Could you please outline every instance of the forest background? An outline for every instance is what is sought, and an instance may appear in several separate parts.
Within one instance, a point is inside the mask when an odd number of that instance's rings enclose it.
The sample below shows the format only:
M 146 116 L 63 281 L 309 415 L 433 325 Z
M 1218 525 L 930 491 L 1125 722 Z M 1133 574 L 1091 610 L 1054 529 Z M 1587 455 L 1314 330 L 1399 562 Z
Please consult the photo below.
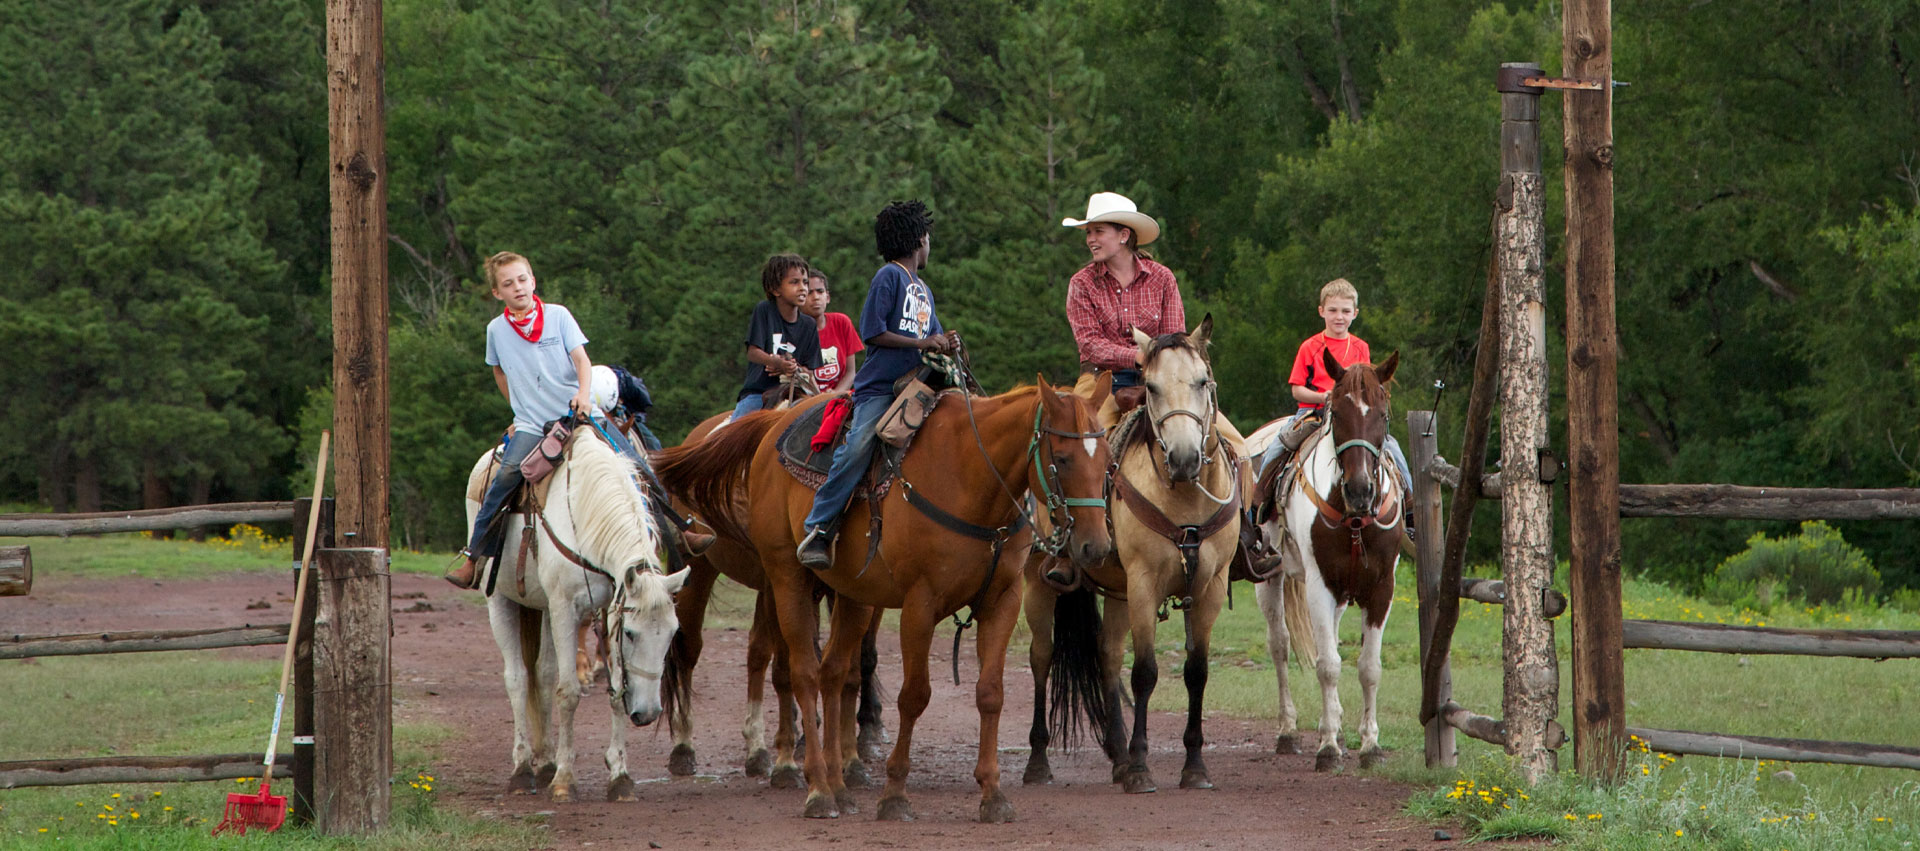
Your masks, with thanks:
M 1453 0 L 670 0 L 386 0 L 394 539 L 399 547 L 453 549 L 461 539 L 463 477 L 510 417 L 483 362 L 483 325 L 497 309 L 477 271 L 487 253 L 509 249 L 530 255 L 544 297 L 574 309 L 595 359 L 643 374 L 657 395 L 652 424 L 669 440 L 731 403 L 744 367 L 740 339 L 766 255 L 795 250 L 834 278 L 836 309 L 856 316 L 874 268 L 870 217 L 890 199 L 924 198 L 937 217 L 929 277 L 947 326 L 963 331 L 989 389 L 1077 371 L 1063 306 L 1067 278 L 1087 257 L 1079 233 L 1058 226 L 1098 189 L 1127 193 L 1166 228 L 1152 252 L 1178 273 L 1191 321 L 1213 312 L 1221 405 L 1244 429 L 1291 410 L 1284 379 L 1296 345 L 1315 330 L 1318 285 L 1344 275 L 1362 292 L 1358 331 L 1379 355 L 1401 352 L 1396 414 L 1440 402 L 1442 453 L 1457 451 L 1486 269 L 1497 166 L 1497 64 L 1532 60 L 1555 72 L 1561 51 L 1558 4 Z M 289 496 L 331 411 L 324 22 L 322 0 L 0 2 L 0 480 L 0 501 L 77 511 Z M 1920 93 L 1920 5 L 1892 0 L 1699 2 L 1615 7 L 1615 109 L 1622 481 L 1871 487 L 1920 484 Z M 1627 569 L 1692 584 L 1766 523 L 1666 521 L 1625 527 Z M 1877 563 L 1889 588 L 1920 586 L 1914 523 L 1836 524 Z M 1549 340 L 1561 343 L 1560 98 L 1542 97 L 1548 176 Z M 1476 551 L 1491 555 L 1497 523 L 1480 523 Z M 1555 382 L 1554 435 L 1564 440 L 1563 389 Z

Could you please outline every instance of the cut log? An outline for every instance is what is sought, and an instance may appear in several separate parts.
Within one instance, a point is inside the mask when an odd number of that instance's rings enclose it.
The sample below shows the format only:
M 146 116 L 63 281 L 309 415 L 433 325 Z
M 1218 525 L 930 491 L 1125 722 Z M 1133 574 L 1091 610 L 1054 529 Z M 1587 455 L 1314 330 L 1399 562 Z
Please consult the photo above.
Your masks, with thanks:
M 133 756 L 0 762 L 0 789 L 34 786 L 59 786 L 116 783 L 151 783 L 219 780 L 260 776 L 264 757 L 257 753 L 165 757 Z M 275 777 L 291 776 L 284 755 L 276 756 Z
M 1656 752 L 1799 762 L 1831 763 L 1894 768 L 1920 769 L 1920 748 L 1850 742 L 1776 738 L 1628 727 L 1627 732 L 1645 742 L 1650 749 Z
M 27 546 L 0 547 L 0 597 L 9 596 L 25 596 L 30 593 L 32 584 L 32 566 L 30 550 Z
M 1699 517 L 1776 520 L 1843 519 L 1920 519 L 1920 489 L 1871 489 L 1759 487 L 1724 484 L 1641 484 L 1620 486 L 1620 517 Z
M 222 526 L 240 523 L 281 522 L 292 520 L 292 505 L 291 501 L 214 504 L 134 511 L 67 514 L 0 514 L 0 536 L 61 536 L 178 529 L 202 526 Z
M 0 660 L 51 656 L 203 649 L 240 646 L 282 644 L 288 639 L 289 623 L 194 630 L 177 630 L 32 636 L 22 635 L 0 636 Z
M 1623 623 L 1622 647 L 1627 648 L 1686 650 L 1708 652 L 1748 654 L 1776 654 L 1881 659 L 1898 658 L 1920 658 L 1920 631 L 1799 629 L 1645 620 L 1628 620 Z

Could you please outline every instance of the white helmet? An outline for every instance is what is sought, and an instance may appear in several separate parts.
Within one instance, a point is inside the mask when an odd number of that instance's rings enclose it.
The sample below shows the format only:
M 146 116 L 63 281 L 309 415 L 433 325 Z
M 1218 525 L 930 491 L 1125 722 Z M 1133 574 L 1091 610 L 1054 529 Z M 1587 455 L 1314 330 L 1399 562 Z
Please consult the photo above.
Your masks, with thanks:
M 619 383 L 616 375 L 611 367 L 606 365 L 596 365 L 591 368 L 590 379 L 590 403 L 601 412 L 609 413 L 620 404 Z

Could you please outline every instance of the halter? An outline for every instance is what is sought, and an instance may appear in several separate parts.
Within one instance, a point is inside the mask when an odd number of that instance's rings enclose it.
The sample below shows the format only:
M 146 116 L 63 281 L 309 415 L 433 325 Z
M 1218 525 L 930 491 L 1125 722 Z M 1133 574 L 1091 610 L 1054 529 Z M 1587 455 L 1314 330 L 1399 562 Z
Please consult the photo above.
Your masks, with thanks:
M 1158 416 L 1153 416 L 1156 396 L 1149 387 L 1146 404 L 1148 419 L 1152 429 L 1154 444 L 1159 447 L 1163 458 L 1168 457 L 1168 448 L 1161 432 L 1166 422 L 1174 418 L 1183 416 L 1193 419 L 1201 430 L 1202 463 L 1212 463 L 1212 452 L 1205 448 L 1211 443 L 1218 446 L 1219 442 L 1214 432 L 1217 409 L 1217 382 L 1211 377 L 1210 372 L 1204 383 L 1204 396 L 1207 402 L 1205 415 L 1183 408 L 1173 408 Z M 1170 466 L 1164 462 L 1161 467 L 1166 470 L 1169 485 L 1173 484 Z M 1216 503 L 1221 501 L 1217 498 L 1213 498 Z
M 1058 429 L 1043 422 L 1044 404 L 1043 398 L 1036 406 L 1034 429 L 1028 447 L 1027 454 L 1033 465 L 1036 483 L 1054 529 L 1043 539 L 1033 545 L 1050 556 L 1059 557 L 1065 550 L 1075 522 L 1069 509 L 1075 507 L 1100 508 L 1104 514 L 1107 504 L 1105 497 L 1069 497 L 1064 495 L 1064 488 L 1060 483 L 1058 466 L 1050 463 L 1043 467 L 1041 463 L 1041 433 L 1067 438 L 1089 440 L 1102 438 L 1108 430 L 1103 428 L 1090 432 L 1075 432 Z
M 1328 528 L 1344 528 L 1348 530 L 1351 563 L 1358 567 L 1364 556 L 1363 534 L 1369 526 L 1382 530 L 1396 529 L 1401 520 L 1400 506 L 1393 503 L 1382 504 L 1383 499 L 1397 481 L 1393 476 L 1384 477 L 1390 487 L 1381 487 L 1383 464 L 1381 447 L 1366 439 L 1354 438 L 1336 444 L 1331 454 L 1331 460 L 1337 474 L 1332 488 L 1341 489 L 1346 481 L 1345 470 L 1338 464 L 1341 454 L 1351 448 L 1363 449 L 1375 458 L 1372 475 L 1374 499 L 1372 504 L 1356 508 L 1350 505 L 1343 511 L 1334 509 L 1326 499 L 1319 494 L 1307 477 L 1307 462 L 1297 464 L 1296 473 L 1300 486 L 1319 513 L 1318 520 Z M 1329 399 L 1329 414 L 1325 427 L 1331 436 L 1333 424 Z M 1391 494 L 1397 501 L 1401 494 Z M 1389 519 L 1380 519 L 1384 513 Z

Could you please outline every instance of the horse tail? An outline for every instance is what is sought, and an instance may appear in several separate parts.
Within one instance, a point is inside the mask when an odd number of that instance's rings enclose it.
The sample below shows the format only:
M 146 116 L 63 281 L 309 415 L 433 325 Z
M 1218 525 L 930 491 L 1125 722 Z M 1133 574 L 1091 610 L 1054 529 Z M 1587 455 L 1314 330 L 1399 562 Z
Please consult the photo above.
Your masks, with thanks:
M 528 718 L 536 721 L 544 717 L 545 685 L 539 679 L 539 663 L 544 635 L 544 611 L 523 606 L 518 608 L 518 634 L 527 684 L 525 709 Z
M 661 684 L 663 709 L 671 729 L 678 729 L 691 715 L 692 680 L 694 656 L 690 641 L 685 631 L 677 631 L 670 642 L 664 662 Z
M 1283 607 L 1293 653 L 1309 669 L 1318 665 L 1318 647 L 1314 639 L 1312 613 L 1309 609 L 1304 578 L 1296 573 L 1283 573 L 1283 577 L 1276 577 L 1276 581 L 1282 581 Z
M 654 469 L 664 488 L 681 499 L 716 531 L 740 542 L 747 542 L 747 536 L 733 516 L 735 490 L 742 484 L 760 443 L 781 417 L 778 411 L 762 411 L 747 415 L 710 434 L 703 440 L 662 450 L 653 457 Z
M 1096 743 L 1107 749 L 1108 723 L 1112 711 L 1102 674 L 1100 652 L 1101 619 L 1096 596 L 1091 589 L 1082 588 L 1056 597 L 1053 622 L 1053 648 L 1049 668 L 1049 728 L 1053 737 L 1070 746 L 1080 740 L 1082 724 L 1091 725 Z

